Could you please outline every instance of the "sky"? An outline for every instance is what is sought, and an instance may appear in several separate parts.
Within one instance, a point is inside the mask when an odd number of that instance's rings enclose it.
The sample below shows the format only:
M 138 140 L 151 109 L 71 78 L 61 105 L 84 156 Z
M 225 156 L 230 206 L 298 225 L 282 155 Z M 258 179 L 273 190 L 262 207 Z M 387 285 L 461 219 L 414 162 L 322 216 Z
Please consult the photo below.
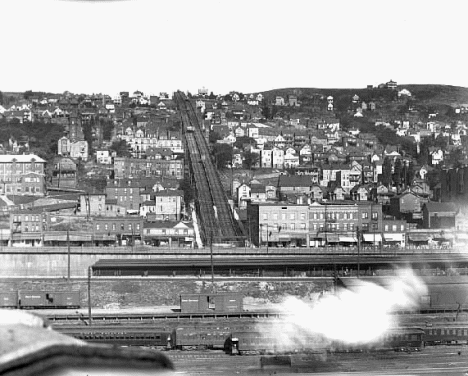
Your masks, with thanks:
M 360 88 L 370 84 L 375 85 L 392 79 L 400 84 L 444 84 L 468 87 L 468 76 L 465 72 L 465 20 L 468 9 L 468 2 L 464 0 L 427 1 L 405 0 L 327 0 L 118 0 L 114 1 L 44 0 L 4 0 L 1 4 L 1 23 L 0 91 L 22 92 L 28 90 L 61 93 L 67 90 L 76 93 L 101 93 L 115 95 L 121 91 L 143 91 L 146 95 L 179 90 L 194 92 L 203 87 L 217 94 L 223 94 L 233 90 L 248 93 L 280 88 L 303 87 L 328 88 Z

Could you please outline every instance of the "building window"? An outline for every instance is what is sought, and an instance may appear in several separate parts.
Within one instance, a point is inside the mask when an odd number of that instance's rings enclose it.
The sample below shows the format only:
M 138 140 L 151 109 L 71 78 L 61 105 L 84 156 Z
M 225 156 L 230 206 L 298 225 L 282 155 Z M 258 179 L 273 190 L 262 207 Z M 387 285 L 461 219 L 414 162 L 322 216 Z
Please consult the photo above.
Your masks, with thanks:
M 290 230 L 295 230 L 295 225 L 296 224 L 292 223 L 290 225 Z
M 367 212 L 363 212 L 362 215 L 362 219 L 368 219 L 368 213 Z
M 392 225 L 392 231 L 396 232 L 397 230 L 397 225 Z
M 377 220 L 378 218 L 378 213 L 376 212 L 372 212 L 372 220 Z
M 267 220 L 268 218 L 268 214 L 267 213 L 263 213 L 263 220 Z M 162 211 L 162 208 L 161 209 Z
M 132 225 L 133 224 L 128 224 L 128 230 L 131 231 L 133 230 Z
M 96 230 L 100 230 L 100 225 L 98 224 L 96 224 Z
M 108 226 L 107 222 L 104 226 L 104 227 L 107 232 L 108 228 Z
M 278 213 L 274 213 L 273 215 L 273 219 L 276 220 L 278 219 Z
M 405 227 L 404 225 L 401 225 L 401 231 L 404 231 Z
M 300 229 L 303 230 L 307 229 L 306 228 L 306 224 L 305 223 L 301 223 L 300 225 Z
M 290 213 L 290 220 L 295 220 L 295 214 L 294 213 Z
M 385 231 L 388 231 L 389 230 L 389 226 L 387 225 L 385 225 L 384 229 L 385 227 Z
M 116 225 L 114 222 L 112 225 L 112 230 L 115 231 L 116 229 Z

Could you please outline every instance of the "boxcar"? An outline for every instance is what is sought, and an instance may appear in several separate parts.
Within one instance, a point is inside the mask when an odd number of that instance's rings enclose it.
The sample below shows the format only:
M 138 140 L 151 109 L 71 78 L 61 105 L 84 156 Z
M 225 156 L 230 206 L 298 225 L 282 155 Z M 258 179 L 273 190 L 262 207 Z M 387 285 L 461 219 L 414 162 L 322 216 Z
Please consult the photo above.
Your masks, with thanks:
M 218 313 L 237 312 L 243 312 L 243 297 L 239 294 L 182 294 L 180 297 L 180 308 L 182 313 L 203 313 L 214 312 Z
M 80 308 L 80 293 L 77 291 L 70 291 L 66 292 L 48 292 L 48 301 L 51 307 L 64 308 Z M 47 298 L 47 293 L 46 296 Z
M 18 291 L 18 304 L 19 308 L 27 309 L 40 308 L 80 308 L 80 293 L 76 291 L 54 292 L 48 291 Z
M 12 292 L 0 292 L 0 308 L 18 308 L 18 293 L 19 292 L 16 291 Z
M 18 291 L 18 303 L 20 308 L 47 308 L 48 306 L 46 296 L 46 292 L 40 291 Z

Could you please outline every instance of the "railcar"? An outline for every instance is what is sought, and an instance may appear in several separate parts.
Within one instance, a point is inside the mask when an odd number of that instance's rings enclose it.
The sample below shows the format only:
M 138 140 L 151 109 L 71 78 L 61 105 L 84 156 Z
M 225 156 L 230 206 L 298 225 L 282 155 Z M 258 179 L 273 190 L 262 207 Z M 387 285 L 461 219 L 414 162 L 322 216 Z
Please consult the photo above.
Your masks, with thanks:
M 424 343 L 429 346 L 438 345 L 463 344 L 468 344 L 468 325 L 449 325 L 451 326 L 435 327 L 426 327 L 424 330 Z
M 55 330 L 78 339 L 94 343 L 103 343 L 124 346 L 146 346 L 161 350 L 171 350 L 175 345 L 175 330 L 165 328 L 129 327 L 117 326 L 95 326 L 91 327 L 82 327 L 64 328 L 56 327 Z
M 418 350 L 422 348 L 424 344 L 424 331 L 420 328 L 406 328 L 391 330 L 380 338 L 377 342 L 371 344 L 355 345 L 351 345 L 338 342 L 329 343 L 319 335 L 300 333 L 295 334 L 285 341 L 278 337 L 278 333 L 274 331 L 255 331 L 233 332 L 230 338 L 226 341 L 225 350 L 227 353 L 244 355 L 263 354 L 284 354 L 302 352 L 314 352 L 326 350 L 343 352 L 356 351 L 402 350 L 407 351 Z
M 0 308 L 18 308 L 18 293 L 19 292 L 16 291 L 12 292 L 0 292 Z
M 79 291 L 47 291 L 33 290 L 23 291 L 4 292 L 0 292 L 0 308 L 38 309 L 44 308 L 51 309 L 55 309 L 80 308 L 80 295 Z

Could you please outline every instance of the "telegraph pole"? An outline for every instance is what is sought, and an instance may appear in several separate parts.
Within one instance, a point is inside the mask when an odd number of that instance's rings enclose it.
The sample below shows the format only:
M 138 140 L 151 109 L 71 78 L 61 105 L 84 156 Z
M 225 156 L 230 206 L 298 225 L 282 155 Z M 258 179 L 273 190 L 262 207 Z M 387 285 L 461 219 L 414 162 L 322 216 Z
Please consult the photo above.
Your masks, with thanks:
M 67 279 L 69 283 L 70 281 L 70 272 L 71 262 L 70 257 L 71 259 L 70 250 L 70 242 L 69 233 L 69 229 L 67 229 Z
M 213 254 L 213 232 L 211 232 L 210 235 L 210 255 L 211 269 L 211 273 L 212 289 L 214 292 L 214 271 Z
M 93 325 L 92 324 L 91 304 L 91 278 L 92 270 L 90 265 L 88 268 L 88 316 L 89 326 Z
M 361 277 L 360 276 L 360 249 L 361 243 L 359 226 L 358 225 L 356 229 L 357 241 L 357 278 Z

